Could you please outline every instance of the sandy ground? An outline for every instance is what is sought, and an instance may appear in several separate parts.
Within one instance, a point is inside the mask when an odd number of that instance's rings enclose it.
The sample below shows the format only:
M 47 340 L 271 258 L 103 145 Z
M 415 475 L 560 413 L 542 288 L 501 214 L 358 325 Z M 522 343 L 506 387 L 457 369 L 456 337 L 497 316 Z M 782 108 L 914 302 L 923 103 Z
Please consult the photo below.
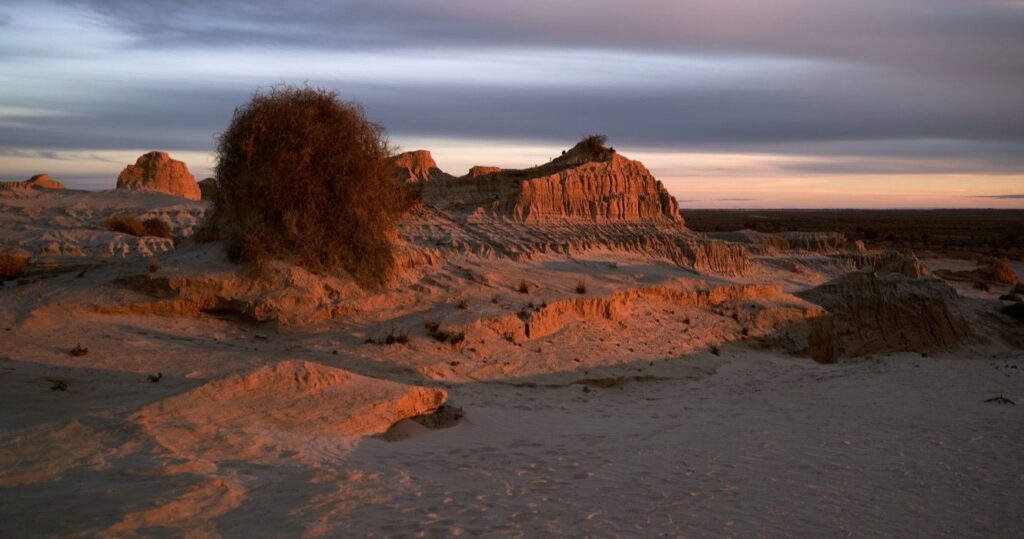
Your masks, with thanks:
M 401 441 L 365 438 L 353 445 L 320 443 L 317 464 L 240 462 L 223 463 L 221 471 L 231 481 L 211 484 L 199 474 L 163 475 L 154 455 L 116 455 L 115 443 L 95 452 L 104 455 L 42 481 L 0 490 L 0 520 L 5 536 L 37 536 L 128 531 L 148 535 L 169 527 L 234 536 L 361 535 L 580 535 L 797 536 L 876 535 L 969 537 L 1003 536 L 1024 526 L 1017 502 L 1024 493 L 1024 407 L 984 402 L 1000 393 L 1019 399 L 1024 393 L 1024 358 L 926 358 L 900 354 L 848 365 L 820 365 L 769 352 L 730 348 L 721 355 L 681 358 L 664 380 L 626 383 L 620 387 L 518 387 L 504 383 L 468 384 L 451 389 L 452 400 L 465 408 L 466 418 L 453 428 L 431 431 L 412 423 L 400 424 Z M 97 373 L 94 396 L 45 391 L 33 384 L 29 366 L 4 362 L 4 410 L 4 432 L 21 423 L 79 418 L 81 428 L 52 435 L 67 453 L 80 451 L 116 410 L 176 392 L 174 386 L 152 385 L 126 375 Z M 206 517 L 199 522 L 168 517 L 170 502 Z M 148 510 L 154 529 L 128 518 Z
M 241 290 L 217 247 L 182 243 L 160 257 L 161 268 L 150 274 L 142 252 L 106 248 L 120 239 L 101 229 L 104 212 L 84 213 L 65 223 L 68 205 L 155 213 L 189 228 L 205 209 L 157 196 L 117 196 L 103 205 L 78 192 L 35 209 L 24 197 L 8 203 L 20 208 L 0 223 L 6 244 L 41 251 L 56 265 L 64 255 L 87 259 L 70 272 L 54 271 L 0 288 L 0 537 L 552 536 L 849 536 L 972 537 L 1015 536 L 1024 526 L 1024 463 L 1024 353 L 1019 326 L 992 317 L 1006 286 L 982 292 L 965 283 L 953 283 L 977 335 L 954 347 L 925 354 L 889 353 L 818 365 L 793 344 L 820 309 L 791 295 L 849 271 L 848 260 L 806 252 L 759 258 L 744 276 L 702 275 L 655 257 L 599 249 L 520 260 L 460 253 L 408 279 L 394 292 L 345 299 L 343 316 L 294 325 L 256 322 L 231 310 L 190 308 L 189 301 L 160 303 L 124 282 L 198 282 L 244 299 L 264 294 Z M 262 307 L 305 313 L 336 292 L 328 283 L 292 271 Z M 465 416 L 447 428 L 427 429 L 410 418 L 435 407 L 443 396 Z M 466 335 L 456 344 L 437 341 L 426 327 L 428 320 Z M 409 341 L 391 345 L 367 343 L 390 334 L 406 335 Z M 959 269 L 959 261 L 928 260 L 931 267 Z M 87 249 L 76 255 L 62 246 L 98 246 L 99 259 Z M 530 284 L 526 294 L 514 290 L 520 280 Z M 1017 403 L 986 402 L 1001 395 Z M 88 354 L 68 354 L 79 343 Z
M 1024 471 L 1019 458 L 1024 438 L 1024 417 L 1019 407 L 988 404 L 983 400 L 1000 391 L 1018 395 L 1024 387 L 1024 372 L 987 361 L 938 360 L 921 363 L 920 358 L 894 357 L 854 366 L 816 366 L 769 354 L 737 351 L 714 363 L 718 373 L 696 381 L 637 384 L 584 394 L 576 388 L 535 390 L 475 386 L 457 395 L 474 410 L 472 420 L 450 432 L 435 432 L 398 444 L 368 443 L 360 447 L 346 465 L 359 472 L 385 475 L 397 467 L 409 475 L 409 491 L 350 515 L 340 528 L 362 535 L 387 521 L 386 533 L 412 530 L 485 532 L 498 529 L 533 536 L 547 534 L 585 535 L 810 536 L 832 535 L 987 536 L 1021 529 L 1024 519 L 1015 503 L 1024 492 Z

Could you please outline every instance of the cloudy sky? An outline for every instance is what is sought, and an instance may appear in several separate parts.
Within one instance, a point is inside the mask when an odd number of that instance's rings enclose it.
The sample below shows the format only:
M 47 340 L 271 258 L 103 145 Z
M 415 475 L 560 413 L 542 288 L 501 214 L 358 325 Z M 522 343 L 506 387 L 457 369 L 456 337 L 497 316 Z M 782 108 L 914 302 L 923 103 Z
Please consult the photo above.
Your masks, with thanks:
M 472 165 L 527 166 L 543 162 L 588 133 L 606 133 L 619 152 L 642 160 L 687 207 L 1024 207 L 1024 0 L 583 0 L 492 2 L 485 0 L 221 0 L 1 0 L 0 5 L 0 177 L 17 180 L 44 170 L 75 188 L 111 188 L 119 170 L 145 150 L 162 149 L 187 162 L 198 178 L 210 174 L 215 136 L 253 91 L 281 81 L 336 88 L 345 99 L 360 101 L 402 149 L 430 148 L 444 170 L 461 175 Z

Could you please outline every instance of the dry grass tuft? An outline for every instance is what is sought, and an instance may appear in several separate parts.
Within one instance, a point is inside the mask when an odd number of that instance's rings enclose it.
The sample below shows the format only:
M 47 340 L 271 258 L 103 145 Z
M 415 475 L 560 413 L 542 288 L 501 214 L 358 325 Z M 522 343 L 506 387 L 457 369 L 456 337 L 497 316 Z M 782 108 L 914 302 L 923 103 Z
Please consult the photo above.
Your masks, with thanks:
M 577 282 L 575 290 L 577 294 L 586 294 L 587 290 L 587 286 L 585 281 L 581 279 Z
M 409 343 L 409 338 L 408 333 L 396 333 L 394 329 L 390 329 L 392 330 L 384 337 L 377 339 L 366 339 L 366 343 L 382 345 L 407 344 Z
M 457 345 L 465 340 L 465 334 L 462 332 L 453 332 L 441 329 L 438 322 L 432 320 L 428 320 L 423 324 L 427 330 L 429 335 L 436 341 L 444 343 L 446 342 L 453 346 Z
M 334 91 L 283 85 L 255 94 L 250 102 L 235 110 L 231 124 L 218 140 L 216 176 L 219 188 L 215 206 L 217 232 L 225 240 L 229 255 L 238 260 L 257 263 L 271 259 L 286 260 L 315 272 L 328 273 L 347 271 L 363 286 L 380 286 L 387 283 L 395 273 L 394 240 L 398 218 L 414 199 L 391 181 L 390 149 L 383 128 L 367 120 L 360 104 L 340 101 Z

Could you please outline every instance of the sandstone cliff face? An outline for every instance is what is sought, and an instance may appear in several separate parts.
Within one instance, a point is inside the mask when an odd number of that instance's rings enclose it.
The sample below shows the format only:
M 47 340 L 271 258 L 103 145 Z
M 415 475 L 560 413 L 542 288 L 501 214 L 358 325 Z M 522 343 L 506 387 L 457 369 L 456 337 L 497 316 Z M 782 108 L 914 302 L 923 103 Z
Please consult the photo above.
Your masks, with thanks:
M 398 154 L 392 157 L 391 161 L 395 170 L 394 175 L 396 180 L 402 183 L 421 183 L 450 177 L 439 169 L 430 152 L 426 150 L 417 150 Z
M 153 151 L 140 156 L 134 165 L 127 166 L 117 178 L 117 188 L 129 190 L 148 189 L 181 196 L 193 200 L 201 200 L 201 191 L 194 178 L 184 163 L 170 158 L 166 152 Z
M 521 170 L 506 170 L 493 167 L 474 167 L 468 175 L 445 184 L 427 193 L 427 197 L 442 206 L 475 211 L 485 218 L 502 218 L 530 224 L 569 223 L 639 223 L 681 226 L 683 221 L 676 201 L 640 162 L 628 159 L 609 149 L 592 150 L 579 145 L 545 165 Z
M 684 223 L 675 200 L 641 163 L 627 159 L 617 154 L 612 154 L 605 159 L 586 161 L 549 172 L 543 167 L 522 171 L 500 171 L 474 177 L 478 184 L 470 186 L 472 191 L 482 194 L 490 193 L 491 201 L 483 201 L 482 207 L 488 214 L 527 223 L 578 222 L 651 223 L 680 224 Z
M 549 175 L 525 180 L 518 195 L 495 205 L 495 210 L 525 222 L 543 222 L 562 219 L 573 220 L 625 222 L 652 221 L 683 223 L 675 200 L 641 163 L 614 154 L 607 162 L 590 162 Z
M 867 270 L 846 275 L 812 289 L 795 294 L 803 299 L 822 306 L 828 310 L 832 324 L 830 328 L 832 352 L 835 356 L 855 357 L 875 353 L 899 351 L 916 352 L 928 352 L 954 345 L 971 334 L 967 321 L 955 309 L 956 291 L 938 280 L 913 278 L 901 273 L 876 274 Z
M 422 184 L 422 203 L 418 214 L 402 223 L 402 236 L 409 242 L 429 249 L 446 246 L 443 251 L 524 259 L 551 253 L 574 253 L 597 249 L 628 251 L 665 259 L 694 270 L 741 275 L 748 265 L 747 249 L 742 245 L 714 240 L 687 230 L 675 200 L 641 163 L 627 159 L 608 148 L 581 143 L 547 164 L 523 170 L 476 167 L 466 176 Z

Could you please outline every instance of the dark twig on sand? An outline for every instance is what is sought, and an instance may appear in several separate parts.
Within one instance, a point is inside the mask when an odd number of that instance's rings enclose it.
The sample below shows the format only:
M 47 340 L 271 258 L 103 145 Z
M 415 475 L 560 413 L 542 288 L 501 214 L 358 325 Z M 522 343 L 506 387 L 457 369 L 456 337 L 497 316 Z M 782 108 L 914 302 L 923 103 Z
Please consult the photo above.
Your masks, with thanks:
M 985 402 L 993 402 L 1003 404 L 1015 405 L 1015 402 L 1001 394 L 999 396 L 991 398 L 985 400 Z

